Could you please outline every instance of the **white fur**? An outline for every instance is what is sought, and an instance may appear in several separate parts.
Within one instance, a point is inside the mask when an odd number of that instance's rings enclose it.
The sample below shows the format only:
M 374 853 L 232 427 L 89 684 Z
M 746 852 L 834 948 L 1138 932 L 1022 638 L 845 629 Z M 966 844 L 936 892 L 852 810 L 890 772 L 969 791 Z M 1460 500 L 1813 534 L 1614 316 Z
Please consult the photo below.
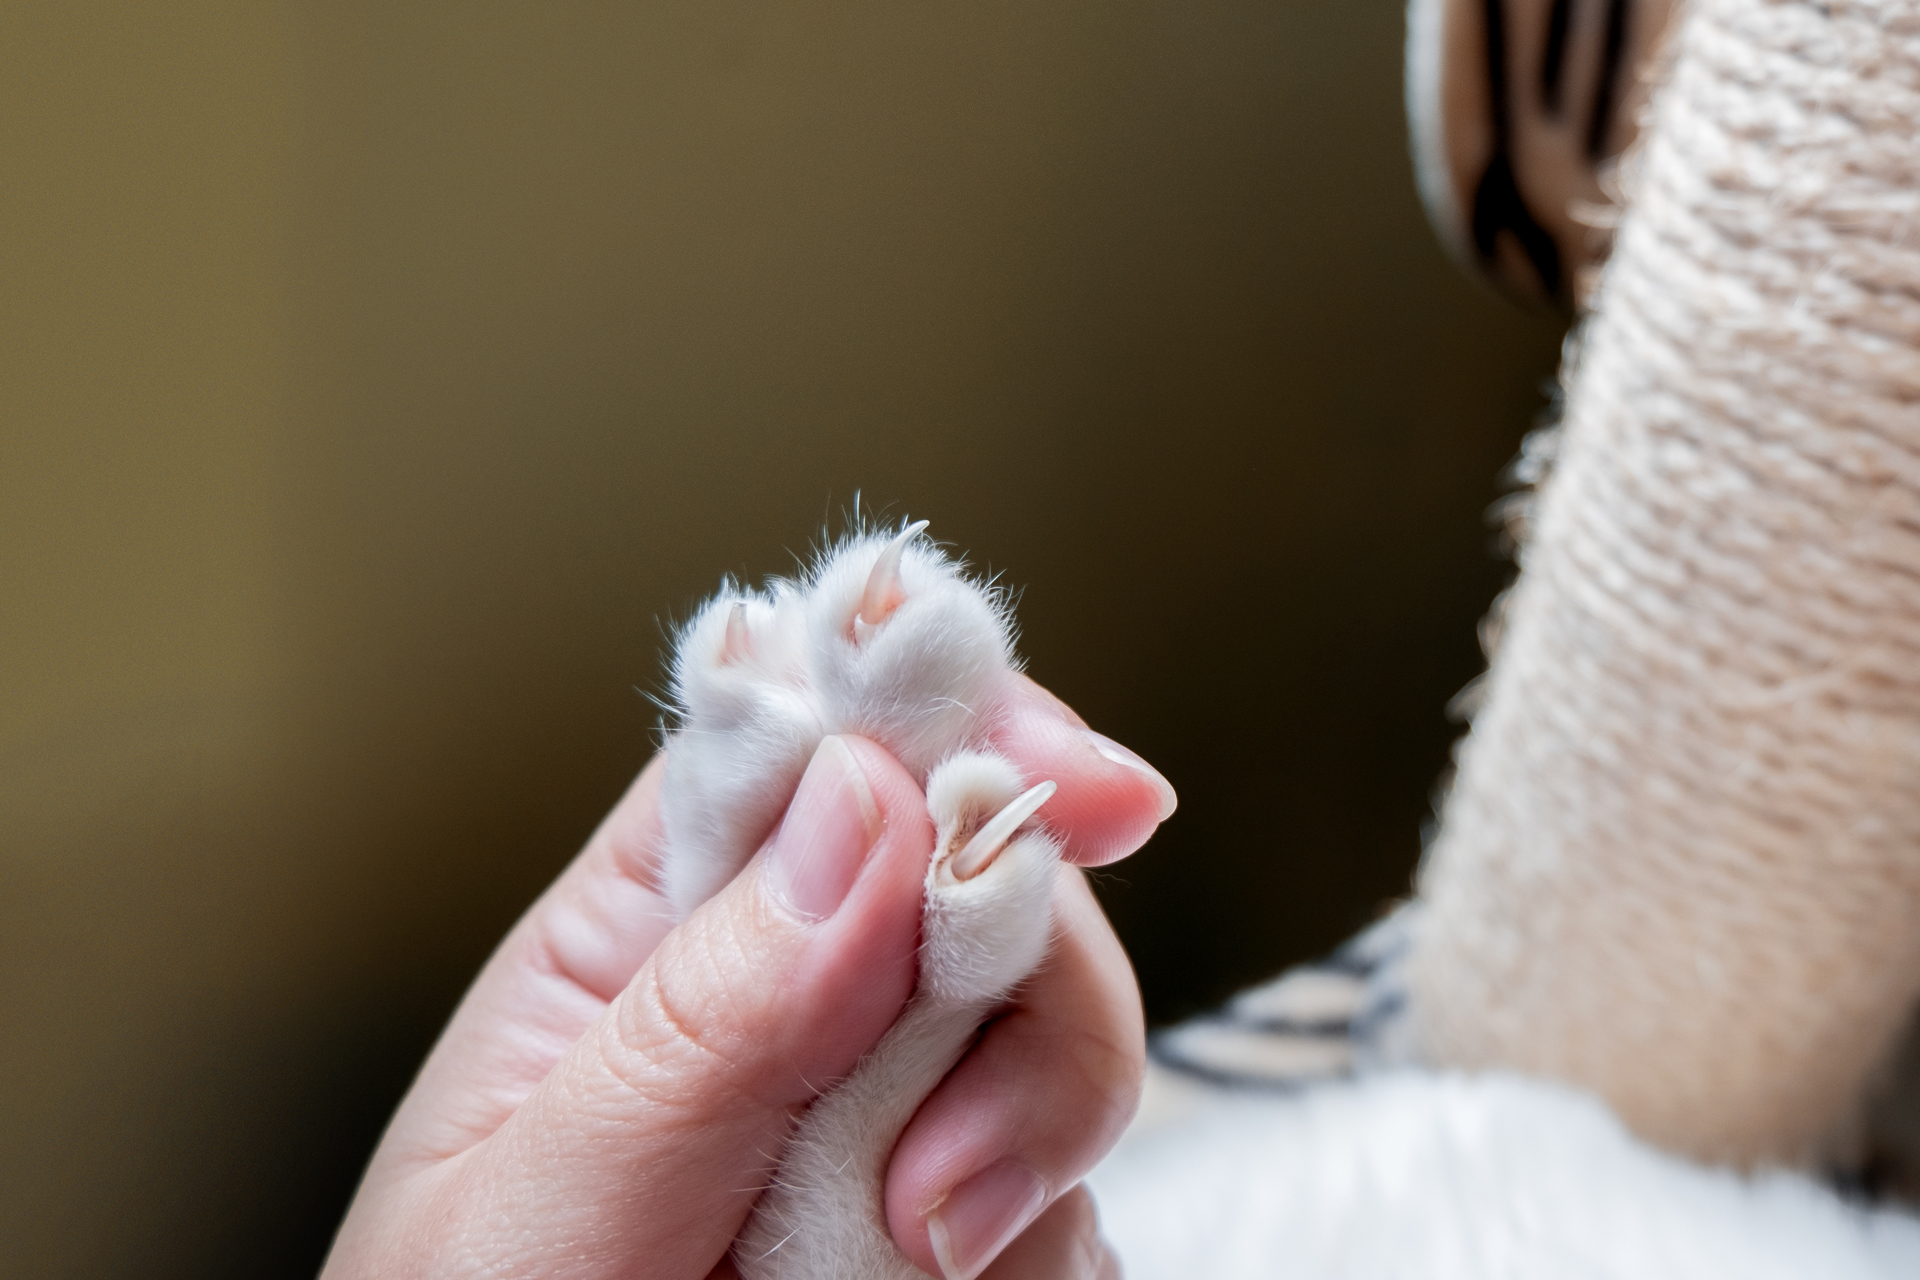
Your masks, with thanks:
M 767 836 L 791 796 L 825 729 L 822 710 L 811 695 L 808 656 L 805 652 L 805 601 L 792 585 L 777 581 L 766 594 L 728 589 L 709 603 L 680 634 L 671 671 L 681 722 L 671 739 L 661 810 L 671 852 L 663 864 L 664 888 L 677 916 L 682 918 L 731 879 Z M 742 606 L 752 640 L 747 653 L 723 662 L 728 620 L 736 604 Z
M 671 852 L 664 867 L 665 892 L 681 917 L 731 879 L 765 839 L 790 798 L 821 736 L 845 731 L 879 740 L 920 778 L 957 748 L 981 744 L 1012 662 L 1011 622 L 999 593 L 967 580 L 959 566 L 922 539 L 908 543 L 900 560 L 900 582 L 906 598 L 889 620 L 863 641 L 855 636 L 855 620 L 866 579 L 891 536 L 875 532 L 844 540 L 799 580 L 774 579 L 760 592 L 729 583 L 679 633 L 671 671 L 679 724 L 671 736 L 662 812 Z M 737 606 L 743 608 L 749 642 L 742 653 L 727 655 L 728 623 Z
M 999 757 L 964 753 L 938 766 L 929 787 L 930 809 L 940 836 L 929 873 L 919 989 L 906 1012 L 846 1081 L 812 1105 L 791 1142 L 774 1183 L 761 1198 L 734 1254 L 744 1280 L 924 1280 L 924 1274 L 899 1253 L 888 1232 L 883 1199 L 886 1164 L 900 1133 L 921 1102 L 954 1064 L 988 1014 L 1040 962 L 1049 938 L 1051 877 L 1058 853 L 1043 835 L 1016 836 L 997 860 L 970 881 L 956 881 L 948 871 L 952 853 L 965 843 L 968 816 L 982 792 L 966 786 L 991 773 L 1012 785 L 988 790 L 990 815 L 1019 793 L 1017 773 Z
M 1141 1121 L 1090 1180 L 1128 1280 L 1559 1280 L 1882 1280 L 1920 1276 L 1920 1222 L 1901 1212 L 1857 1207 L 1803 1175 L 1779 1172 L 1752 1177 L 1687 1162 L 1636 1141 L 1599 1101 L 1570 1089 L 1516 1077 L 1389 1072 L 1289 1093 L 1214 1089 L 1159 1075 Z
M 672 667 L 681 720 L 671 738 L 662 804 L 668 844 L 663 876 L 670 901 L 682 917 L 733 877 L 771 830 L 823 735 L 845 732 L 876 739 L 925 782 L 937 846 L 928 872 L 918 988 L 905 1013 L 849 1077 L 816 1101 L 803 1117 L 773 1180 L 736 1245 L 735 1262 L 744 1280 L 912 1280 L 923 1275 L 892 1244 L 883 1203 L 885 1165 L 905 1123 L 966 1048 L 984 1019 L 1041 960 L 1049 940 L 1051 884 L 1058 851 L 1048 836 L 1025 828 L 973 879 L 956 879 L 951 861 L 977 829 L 1026 789 L 1014 765 L 982 748 L 1013 665 L 1010 622 L 999 594 L 970 581 L 939 551 L 914 539 L 903 548 L 898 575 L 904 601 L 878 626 L 855 625 L 866 583 L 890 537 L 874 533 L 842 542 L 799 582 L 775 581 L 760 593 L 729 585 L 682 630 Z

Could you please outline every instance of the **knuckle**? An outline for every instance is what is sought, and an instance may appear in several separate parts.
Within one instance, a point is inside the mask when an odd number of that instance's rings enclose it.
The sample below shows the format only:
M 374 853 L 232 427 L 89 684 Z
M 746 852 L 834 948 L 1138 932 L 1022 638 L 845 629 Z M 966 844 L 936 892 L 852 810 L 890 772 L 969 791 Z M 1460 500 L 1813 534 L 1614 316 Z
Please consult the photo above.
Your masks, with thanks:
M 1101 1130 L 1116 1129 L 1132 1118 L 1141 1091 L 1145 1068 L 1144 1048 L 1131 1039 L 1121 1040 L 1092 1031 L 1084 1031 L 1074 1037 L 1067 1056 L 1081 1084 L 1083 1096 L 1096 1103 L 1106 1123 Z
M 704 937 L 680 939 L 674 954 L 644 968 L 639 980 L 620 996 L 608 1021 L 600 1056 L 615 1087 L 670 1112 L 703 1112 L 749 1100 L 753 1094 L 754 1063 L 750 1038 L 742 1033 L 737 1010 Z

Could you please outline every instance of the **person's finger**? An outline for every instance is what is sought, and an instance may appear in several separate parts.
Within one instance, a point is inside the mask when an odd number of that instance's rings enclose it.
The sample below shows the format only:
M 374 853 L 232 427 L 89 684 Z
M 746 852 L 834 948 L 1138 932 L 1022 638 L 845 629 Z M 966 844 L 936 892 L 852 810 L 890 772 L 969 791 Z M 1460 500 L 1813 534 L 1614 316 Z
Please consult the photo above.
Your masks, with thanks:
M 1143 1017 L 1131 967 L 1079 871 L 1061 868 L 1055 900 L 1056 939 L 1045 964 L 921 1107 L 896 1146 L 888 1172 L 886 1204 L 891 1235 L 914 1264 L 933 1275 L 972 1276 L 1105 1155 L 1136 1110 L 1144 1065 Z
M 981 1276 L 981 1280 L 1121 1280 L 1117 1259 L 1099 1234 L 1097 1212 L 1091 1195 L 1083 1185 L 1075 1187 L 1060 1198 L 996 1258 Z
M 665 757 L 657 754 L 589 840 L 580 856 L 522 917 L 477 977 L 391 1126 L 385 1149 L 406 1148 L 441 1156 L 463 1149 L 496 1130 L 630 980 L 672 926 L 670 909 L 658 891 L 659 860 L 664 846 L 658 804 Z M 1029 777 L 1053 779 L 1060 787 L 1043 814 L 1050 827 L 1063 837 L 1067 859 L 1087 866 L 1107 863 L 1136 849 L 1176 803 L 1170 785 L 1134 754 L 1090 730 L 1065 704 L 1023 675 L 1016 678 L 994 741 Z
M 440 1157 L 462 1150 L 496 1130 L 626 986 L 673 925 L 672 913 L 658 889 L 659 860 L 665 844 L 658 809 L 666 756 L 655 755 L 590 838 L 580 855 L 523 915 L 484 966 L 430 1055 L 389 1130 L 382 1155 L 404 1157 L 411 1152 Z
M 1042 812 L 1048 827 L 1064 839 L 1063 857 L 1079 866 L 1102 866 L 1137 850 L 1176 809 L 1177 797 L 1168 781 L 1135 753 L 1092 730 L 1066 705 L 1027 676 L 1013 676 L 991 741 L 1032 780 L 1053 780 L 1060 787 Z
M 913 987 L 924 875 L 933 840 L 922 791 L 890 755 L 864 740 L 834 737 L 823 740 L 775 837 L 738 878 L 663 940 L 632 980 L 499 1129 L 415 1182 L 411 1232 L 383 1244 L 402 1253 L 463 1258 L 477 1271 L 583 1280 L 632 1275 L 634 1259 L 645 1259 L 649 1275 L 701 1277 L 718 1265 L 779 1158 L 794 1118 L 824 1086 L 847 1074 L 898 1015 Z

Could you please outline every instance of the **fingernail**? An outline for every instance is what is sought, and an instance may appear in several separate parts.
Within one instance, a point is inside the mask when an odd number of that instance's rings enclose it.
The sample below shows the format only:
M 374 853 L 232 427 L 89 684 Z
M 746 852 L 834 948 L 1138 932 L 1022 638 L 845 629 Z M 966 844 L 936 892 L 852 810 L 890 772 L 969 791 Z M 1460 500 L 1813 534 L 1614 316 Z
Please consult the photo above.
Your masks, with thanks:
M 1178 802 L 1175 790 L 1167 780 L 1141 757 L 1110 738 L 1086 728 L 1084 735 L 1097 752 L 1109 761 L 1130 769 L 1144 776 L 1154 784 L 1159 798 L 1158 820 L 1163 822 L 1175 812 Z
M 819 743 L 771 846 L 767 871 L 771 891 L 797 915 L 816 920 L 832 915 L 848 894 L 866 857 L 882 833 L 884 822 L 868 783 L 852 751 L 840 737 L 828 736 Z
M 954 1189 L 926 1218 L 930 1242 L 945 1280 L 974 1280 L 1013 1239 L 1030 1224 L 1044 1206 L 1047 1188 L 1032 1171 L 1011 1162 L 1001 1162 L 978 1172 Z

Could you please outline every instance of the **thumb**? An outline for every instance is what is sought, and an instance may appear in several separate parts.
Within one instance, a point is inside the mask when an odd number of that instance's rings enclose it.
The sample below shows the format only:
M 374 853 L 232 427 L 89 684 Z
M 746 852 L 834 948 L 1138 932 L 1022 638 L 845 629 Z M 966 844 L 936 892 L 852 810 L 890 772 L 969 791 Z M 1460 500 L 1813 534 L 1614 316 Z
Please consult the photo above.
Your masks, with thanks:
M 649 1276 L 701 1278 L 722 1258 L 778 1160 L 794 1118 L 826 1085 L 847 1074 L 896 1018 L 913 988 L 923 880 L 933 841 L 922 792 L 888 753 L 860 738 L 828 737 L 817 749 L 778 832 L 737 880 L 669 935 L 636 976 L 504 1126 L 455 1161 L 443 1205 L 457 1206 L 459 1239 L 442 1243 L 501 1272 L 573 1278 L 631 1275 L 634 1259 L 645 1259 Z

